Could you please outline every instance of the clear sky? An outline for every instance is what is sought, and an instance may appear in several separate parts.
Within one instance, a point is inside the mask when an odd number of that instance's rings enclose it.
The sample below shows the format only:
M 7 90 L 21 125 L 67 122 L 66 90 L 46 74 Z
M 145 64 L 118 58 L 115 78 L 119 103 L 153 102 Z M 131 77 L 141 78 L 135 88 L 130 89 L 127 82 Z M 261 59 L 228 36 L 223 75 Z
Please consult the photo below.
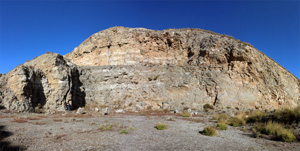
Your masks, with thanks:
M 115 1 L 111 2 L 107 1 L 85 1 L 73 0 L 58 1 L 51 0 L 47 1 L 5 0 L 0 0 L 0 73 L 6 73 L 16 67 L 16 66 L 43 54 L 47 51 L 58 53 L 63 55 L 70 52 L 88 37 L 95 33 L 108 28 L 116 26 L 135 27 L 141 27 L 160 30 L 171 28 L 199 28 L 216 32 L 222 34 L 230 35 L 242 41 L 247 42 L 273 59 L 300 79 L 300 4 L 299 0 L 292 1 L 286 0 L 279 1 L 275 0 L 271 1 L 176 1 Z

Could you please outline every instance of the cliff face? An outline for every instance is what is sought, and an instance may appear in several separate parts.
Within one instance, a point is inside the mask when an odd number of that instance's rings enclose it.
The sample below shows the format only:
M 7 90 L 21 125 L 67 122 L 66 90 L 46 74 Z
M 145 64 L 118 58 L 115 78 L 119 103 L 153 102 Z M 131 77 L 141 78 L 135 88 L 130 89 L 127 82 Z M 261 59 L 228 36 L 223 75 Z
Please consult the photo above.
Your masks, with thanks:
M 84 99 L 83 92 L 78 91 L 80 85 L 78 71 L 76 66 L 66 61 L 61 55 L 52 53 L 47 53 L 21 65 L 20 65 L 11 71 L 7 74 L 2 76 L 0 80 L 1 100 L 3 106 L 10 110 L 23 111 L 29 111 L 33 112 L 37 106 L 41 106 L 45 110 L 55 110 L 64 111 L 64 105 L 66 101 L 74 102 L 75 106 L 84 106 Z
M 300 83 L 298 79 L 274 61 L 250 45 L 223 35 L 197 29 L 173 29 L 157 31 L 140 28 L 133 28 L 115 27 L 94 34 L 71 52 L 63 57 L 57 54 L 45 54 L 16 68 L 6 75 L 2 75 L 0 84 L 1 100 L 5 107 L 13 110 L 26 111 L 33 107 L 42 100 L 43 107 L 47 110 L 63 110 L 64 102 L 71 102 L 74 107 L 86 106 L 97 107 L 107 107 L 113 109 L 137 110 L 152 109 L 165 109 L 181 111 L 185 109 L 202 110 L 203 105 L 208 103 L 220 108 L 237 108 L 245 110 L 256 108 L 273 109 L 285 106 L 295 106 L 300 103 Z

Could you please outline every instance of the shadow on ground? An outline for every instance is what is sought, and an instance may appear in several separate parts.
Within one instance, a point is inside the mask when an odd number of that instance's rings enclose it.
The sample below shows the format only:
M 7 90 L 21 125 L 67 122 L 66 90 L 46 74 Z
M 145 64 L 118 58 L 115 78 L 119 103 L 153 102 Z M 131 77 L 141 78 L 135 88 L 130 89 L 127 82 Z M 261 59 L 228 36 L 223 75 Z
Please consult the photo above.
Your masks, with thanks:
M 5 126 L 1 125 L 0 126 L 0 151 L 22 151 L 26 149 L 25 147 L 19 146 L 12 146 L 10 142 L 4 141 L 3 139 L 13 135 L 13 133 L 11 132 L 5 131 Z

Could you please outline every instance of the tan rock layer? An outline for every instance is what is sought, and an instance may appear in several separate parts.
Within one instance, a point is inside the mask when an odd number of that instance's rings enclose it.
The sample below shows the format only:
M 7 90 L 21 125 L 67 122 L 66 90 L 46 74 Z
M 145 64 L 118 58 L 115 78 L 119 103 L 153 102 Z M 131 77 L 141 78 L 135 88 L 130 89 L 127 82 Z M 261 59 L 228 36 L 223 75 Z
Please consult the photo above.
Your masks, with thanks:
M 220 108 L 230 107 L 246 110 L 257 108 L 270 110 L 284 106 L 289 106 L 293 107 L 300 103 L 300 83 L 298 79 L 274 61 L 248 44 L 224 35 L 198 29 L 171 29 L 160 31 L 138 28 L 115 27 L 94 34 L 71 52 L 63 57 L 57 54 L 48 53 L 22 65 L 13 70 L 6 75 L 2 75 L 0 82 L 1 101 L 4 106 L 12 110 L 31 111 L 38 103 L 42 103 L 45 110 L 63 110 L 65 102 L 71 102 L 74 108 L 87 105 L 93 108 L 104 108 L 132 110 L 157 109 L 182 110 L 190 108 L 196 111 L 202 110 L 202 106 L 207 103 L 212 104 Z

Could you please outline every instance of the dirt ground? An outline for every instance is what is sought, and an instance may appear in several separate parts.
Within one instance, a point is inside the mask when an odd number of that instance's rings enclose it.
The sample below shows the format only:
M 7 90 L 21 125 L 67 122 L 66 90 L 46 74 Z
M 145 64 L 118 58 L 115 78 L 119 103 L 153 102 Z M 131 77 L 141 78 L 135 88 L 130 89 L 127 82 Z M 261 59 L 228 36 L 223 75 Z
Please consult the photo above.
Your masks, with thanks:
M 6 113 L 2 111 L 0 114 L 0 151 L 18 150 L 39 151 L 118 151 L 122 150 L 127 151 L 144 151 L 153 150 L 157 151 L 164 150 L 195 150 L 200 151 L 213 150 L 244 151 L 254 150 L 257 151 L 264 150 L 300 151 L 300 142 L 287 143 L 259 138 L 254 138 L 250 132 L 242 131 L 241 128 L 229 127 L 228 130 L 220 131 L 217 136 L 206 136 L 199 133 L 207 126 L 216 125 L 215 121 L 211 121 L 211 116 L 204 114 L 191 117 L 182 117 L 178 114 L 144 113 L 124 113 L 111 115 L 89 114 L 78 115 L 74 112 L 58 113 L 50 115 L 27 113 Z M 163 123 L 169 127 L 165 130 L 157 130 L 154 126 L 158 123 Z M 129 134 L 121 134 L 120 130 L 126 130 Z

